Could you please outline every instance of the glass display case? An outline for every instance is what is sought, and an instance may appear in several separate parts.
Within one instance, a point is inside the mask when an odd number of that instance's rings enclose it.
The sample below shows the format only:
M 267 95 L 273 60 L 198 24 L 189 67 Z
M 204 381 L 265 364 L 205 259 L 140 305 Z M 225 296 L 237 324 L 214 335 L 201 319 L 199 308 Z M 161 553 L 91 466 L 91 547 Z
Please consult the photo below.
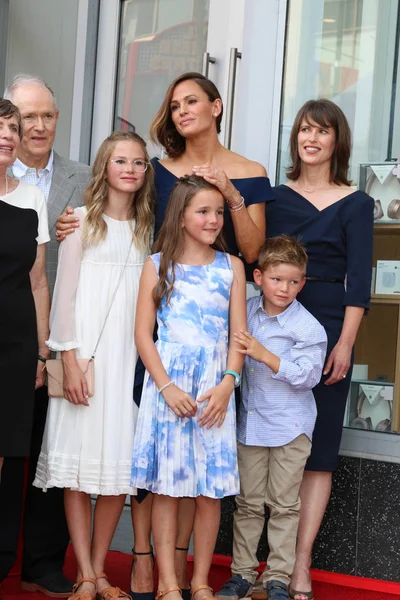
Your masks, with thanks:
M 354 366 L 344 423 L 345 427 L 400 434 L 400 166 L 396 163 L 388 163 L 360 164 L 359 188 L 364 190 L 375 199 L 375 212 L 373 270 L 371 293 L 371 306 L 367 315 L 363 318 L 356 341 L 354 356 Z

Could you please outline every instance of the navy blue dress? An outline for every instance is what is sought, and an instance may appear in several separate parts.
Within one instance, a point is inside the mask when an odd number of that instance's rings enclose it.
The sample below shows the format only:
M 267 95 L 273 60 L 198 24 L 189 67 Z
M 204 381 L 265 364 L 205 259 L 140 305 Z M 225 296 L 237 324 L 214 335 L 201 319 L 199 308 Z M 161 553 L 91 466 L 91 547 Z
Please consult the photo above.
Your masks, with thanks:
M 176 183 L 180 179 L 171 172 L 160 163 L 158 157 L 151 160 L 155 173 L 156 204 L 155 213 L 155 238 L 157 238 L 160 229 L 163 223 L 168 200 Z M 268 177 L 253 177 L 251 178 L 231 179 L 232 183 L 244 198 L 246 206 L 264 202 L 268 202 L 274 199 L 274 195 Z M 224 212 L 224 224 L 223 231 L 226 244 L 229 253 L 236 256 L 240 253 L 235 238 L 233 224 L 230 212 L 227 205 L 225 203 Z
M 266 216 L 267 238 L 285 233 L 296 236 L 305 244 L 309 259 L 306 275 L 319 279 L 307 282 L 297 299 L 316 317 L 326 330 L 328 338 L 328 356 L 338 340 L 341 332 L 346 306 L 369 308 L 372 268 L 373 230 L 373 199 L 362 191 L 356 191 L 322 210 L 318 209 L 304 197 L 286 185 L 281 185 L 274 188 L 275 202 L 266 205 Z M 346 378 L 331 386 L 323 385 L 328 376 L 322 376 L 321 381 L 314 389 L 318 412 L 313 438 L 312 450 L 306 469 L 316 471 L 334 471 L 337 466 L 344 414 L 351 376 L 351 368 Z

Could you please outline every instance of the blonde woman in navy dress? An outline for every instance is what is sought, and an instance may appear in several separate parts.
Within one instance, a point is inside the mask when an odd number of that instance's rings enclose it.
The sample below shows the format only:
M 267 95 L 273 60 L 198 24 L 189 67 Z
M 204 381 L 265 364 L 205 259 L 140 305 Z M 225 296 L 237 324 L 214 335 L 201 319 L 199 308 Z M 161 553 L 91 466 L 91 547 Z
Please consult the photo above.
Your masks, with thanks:
M 352 352 L 361 320 L 369 305 L 372 268 L 373 214 L 374 201 L 366 193 L 351 188 L 348 172 L 351 144 L 351 134 L 346 118 L 338 106 L 327 100 L 308 101 L 298 112 L 291 132 L 290 145 L 292 165 L 287 174 L 289 183 L 274 188 L 276 201 L 266 206 L 267 237 L 285 233 L 300 237 L 308 252 L 307 282 L 297 299 L 325 326 L 328 338 L 327 360 L 321 381 L 314 390 L 318 413 L 312 444 L 312 451 L 306 467 L 301 490 L 301 506 L 296 563 L 291 583 L 291 597 L 297 600 L 308 600 L 313 597 L 309 572 L 313 544 L 321 523 L 331 493 L 332 473 L 337 467 L 345 406 L 352 372 Z
M 242 355 L 236 351 L 232 334 L 246 328 L 245 290 L 245 273 L 240 260 L 222 252 L 220 235 L 223 224 L 224 199 L 218 189 L 196 176 L 186 176 L 177 184 L 170 198 L 164 222 L 155 248 L 159 252 L 149 258 L 144 267 L 140 283 L 135 329 L 136 344 L 146 368 L 142 399 L 139 411 L 133 454 L 132 485 L 153 492 L 152 528 L 156 551 L 159 576 L 159 599 L 168 594 L 168 600 L 180 600 L 181 594 L 174 557 L 178 524 L 179 498 L 194 497 L 196 508 L 193 527 L 194 537 L 194 569 L 191 584 L 192 599 L 201 600 L 212 597 L 212 591 L 208 586 L 208 576 L 219 526 L 220 498 L 239 493 L 236 441 L 236 424 L 234 386 L 243 363 Z M 153 331 L 157 317 L 159 339 L 154 344 Z

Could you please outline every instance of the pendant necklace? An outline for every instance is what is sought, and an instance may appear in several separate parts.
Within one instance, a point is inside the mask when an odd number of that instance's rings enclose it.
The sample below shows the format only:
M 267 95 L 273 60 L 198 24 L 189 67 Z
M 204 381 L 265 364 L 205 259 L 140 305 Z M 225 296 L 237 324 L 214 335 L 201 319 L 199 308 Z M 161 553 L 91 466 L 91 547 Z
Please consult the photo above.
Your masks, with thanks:
M 304 188 L 300 185 L 298 179 L 297 182 L 296 182 L 298 186 L 303 192 L 308 193 L 313 193 L 317 191 L 319 191 L 325 188 L 330 186 L 330 184 L 328 183 L 326 183 L 322 186 L 316 188 L 312 190 L 306 189 Z

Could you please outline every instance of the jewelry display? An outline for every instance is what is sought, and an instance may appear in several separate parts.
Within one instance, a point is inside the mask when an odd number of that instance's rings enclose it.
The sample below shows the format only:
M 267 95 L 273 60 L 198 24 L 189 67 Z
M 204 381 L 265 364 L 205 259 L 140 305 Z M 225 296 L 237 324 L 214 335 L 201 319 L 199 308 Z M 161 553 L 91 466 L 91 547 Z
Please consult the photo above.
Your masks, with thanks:
M 390 203 L 387 210 L 387 215 L 392 219 L 400 220 L 400 199 L 395 199 L 390 202 Z
M 380 294 L 393 294 L 400 295 L 400 261 L 394 260 L 377 260 L 376 274 L 375 293 Z
M 384 215 L 381 203 L 379 199 L 377 200 L 375 200 L 374 207 L 374 220 L 376 220 L 381 219 Z
M 370 308 L 367 318 L 362 320 L 354 349 L 356 363 L 353 370 L 343 423 L 345 428 L 367 430 L 367 435 L 346 433 L 345 440 L 352 447 L 370 447 L 373 440 L 378 446 L 383 443 L 381 433 L 400 434 L 400 248 L 400 154 L 397 160 L 381 163 L 361 163 L 359 174 L 359 189 L 369 194 L 373 199 L 374 226 L 373 231 L 374 250 L 373 254 Z M 362 442 L 364 436 L 368 441 Z
M 400 180 L 397 169 L 398 165 L 394 162 L 387 162 L 383 163 L 362 163 L 360 166 L 359 189 L 364 191 L 374 198 L 375 202 L 374 211 L 374 218 L 375 222 L 386 223 L 391 223 L 394 221 L 400 221 Z
M 344 426 L 357 429 L 385 432 L 391 432 L 392 424 L 393 396 L 393 384 L 385 382 L 374 382 L 368 381 L 352 380 L 348 400 L 348 409 Z

